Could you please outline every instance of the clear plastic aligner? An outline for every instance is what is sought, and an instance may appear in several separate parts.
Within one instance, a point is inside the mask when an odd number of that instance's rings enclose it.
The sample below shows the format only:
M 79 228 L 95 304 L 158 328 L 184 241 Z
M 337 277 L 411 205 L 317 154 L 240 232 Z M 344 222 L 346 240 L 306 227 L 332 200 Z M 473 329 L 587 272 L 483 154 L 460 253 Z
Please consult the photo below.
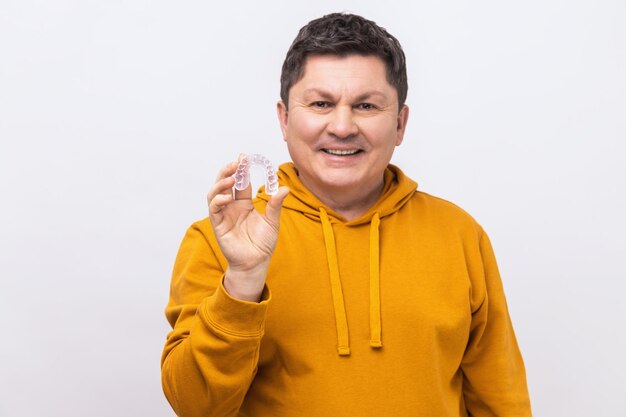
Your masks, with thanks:
M 257 165 L 263 168 L 266 176 L 266 183 L 265 192 L 270 195 L 276 194 L 278 190 L 278 178 L 271 162 L 263 156 L 258 154 L 248 154 L 242 158 L 234 175 L 235 181 L 235 190 L 242 190 L 246 188 L 250 185 L 250 166 Z

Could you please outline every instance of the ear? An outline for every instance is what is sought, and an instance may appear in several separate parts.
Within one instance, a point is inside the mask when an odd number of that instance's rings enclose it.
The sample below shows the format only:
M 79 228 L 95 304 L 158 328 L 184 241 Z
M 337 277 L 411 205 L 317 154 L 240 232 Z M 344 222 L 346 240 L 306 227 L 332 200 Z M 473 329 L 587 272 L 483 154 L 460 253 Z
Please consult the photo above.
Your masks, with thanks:
M 286 104 L 281 100 L 279 100 L 276 105 L 277 113 L 278 118 L 283 136 L 283 140 L 286 141 L 287 139 L 288 111 Z
M 397 131 L 396 146 L 398 146 L 402 143 L 409 115 L 409 107 L 405 104 L 404 104 L 398 114 L 397 119 Z

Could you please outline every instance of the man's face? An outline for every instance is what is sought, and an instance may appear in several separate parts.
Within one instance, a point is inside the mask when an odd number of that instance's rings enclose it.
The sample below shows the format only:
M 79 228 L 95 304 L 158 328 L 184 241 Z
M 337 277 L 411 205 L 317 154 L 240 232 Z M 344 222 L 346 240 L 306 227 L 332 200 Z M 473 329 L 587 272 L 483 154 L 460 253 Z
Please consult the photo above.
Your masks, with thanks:
M 367 195 L 383 185 L 383 173 L 391 158 L 394 150 L 402 141 L 408 116 L 408 107 L 404 106 L 399 112 L 397 92 L 387 81 L 385 64 L 380 58 L 373 56 L 350 55 L 345 57 L 330 55 L 308 56 L 303 77 L 291 87 L 289 94 L 289 110 L 281 100 L 277 108 L 284 139 L 287 143 L 289 152 L 304 185 L 318 196 L 340 193 L 352 195 L 357 191 Z

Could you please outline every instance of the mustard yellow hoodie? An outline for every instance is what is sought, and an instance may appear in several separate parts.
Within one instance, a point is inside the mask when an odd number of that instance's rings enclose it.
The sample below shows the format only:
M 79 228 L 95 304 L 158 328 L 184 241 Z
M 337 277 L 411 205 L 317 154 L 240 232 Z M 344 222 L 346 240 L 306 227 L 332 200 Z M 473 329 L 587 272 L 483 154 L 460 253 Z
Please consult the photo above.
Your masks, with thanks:
M 291 189 L 282 209 L 279 239 L 269 269 L 262 301 L 256 304 L 231 298 L 221 284 L 227 263 L 218 246 L 208 219 L 193 224 L 185 235 L 176 260 L 166 315 L 174 330 L 168 336 L 162 358 L 163 391 L 180 417 L 239 416 L 335 416 L 424 416 L 428 417 L 489 416 L 531 416 L 524 367 L 510 320 L 495 258 L 487 235 L 469 215 L 451 203 L 416 190 L 416 183 L 391 164 L 386 171 L 384 191 L 379 201 L 357 220 L 347 221 L 319 201 L 302 184 L 292 163 L 280 166 L 279 181 Z M 268 196 L 260 191 L 254 204 L 263 212 Z

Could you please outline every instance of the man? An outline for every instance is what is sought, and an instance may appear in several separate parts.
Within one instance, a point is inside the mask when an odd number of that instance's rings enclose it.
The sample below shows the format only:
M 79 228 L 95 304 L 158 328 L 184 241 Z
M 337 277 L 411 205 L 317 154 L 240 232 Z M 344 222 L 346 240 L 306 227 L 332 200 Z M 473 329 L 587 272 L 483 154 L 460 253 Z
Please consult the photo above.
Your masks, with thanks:
M 163 385 L 166 396 L 179 416 L 531 416 L 523 363 L 512 328 L 496 263 L 487 235 L 469 215 L 451 203 L 416 190 L 416 184 L 390 163 L 393 151 L 402 142 L 408 118 L 405 57 L 397 40 L 372 22 L 351 14 L 332 14 L 313 21 L 300 30 L 285 59 L 281 80 L 281 101 L 277 104 L 278 119 L 293 162 L 279 167 L 280 191 L 271 197 L 261 191 L 253 201 L 250 189 L 232 192 L 236 162 L 224 166 L 208 195 L 209 218 L 194 224 L 184 238 L 174 267 L 170 301 L 165 312 L 174 329 L 168 336 L 162 360 Z

